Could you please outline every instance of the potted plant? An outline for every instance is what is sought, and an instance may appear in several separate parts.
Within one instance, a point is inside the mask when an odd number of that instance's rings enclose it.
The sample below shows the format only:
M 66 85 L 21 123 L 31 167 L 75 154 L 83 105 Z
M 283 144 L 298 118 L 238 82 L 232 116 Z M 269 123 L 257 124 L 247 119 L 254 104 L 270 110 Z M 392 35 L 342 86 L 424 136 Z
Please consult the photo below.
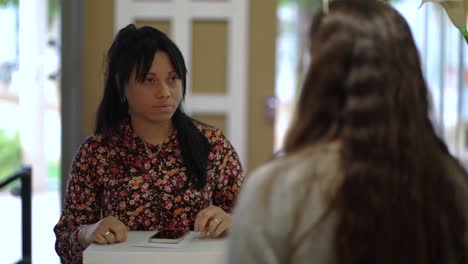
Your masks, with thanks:
M 468 44 L 468 32 L 467 28 L 468 12 L 468 0 L 422 0 L 421 6 L 427 2 L 432 2 L 440 4 L 444 9 L 449 17 L 454 26 L 458 28 Z

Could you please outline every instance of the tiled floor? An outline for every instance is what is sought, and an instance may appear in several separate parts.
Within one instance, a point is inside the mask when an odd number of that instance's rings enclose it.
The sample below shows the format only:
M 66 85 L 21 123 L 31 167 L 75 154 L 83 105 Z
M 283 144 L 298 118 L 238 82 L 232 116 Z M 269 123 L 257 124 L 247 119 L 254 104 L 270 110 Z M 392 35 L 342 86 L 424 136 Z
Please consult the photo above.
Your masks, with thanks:
M 54 246 L 55 240 L 55 236 L 53 232 L 53 227 L 58 220 L 60 214 L 59 191 L 48 191 L 34 194 L 32 204 L 33 209 L 32 220 L 32 262 L 35 264 L 52 264 L 59 263 L 59 259 L 55 252 Z M 0 264 L 6 264 L 14 263 L 21 258 L 21 200 L 4 192 L 0 192 L 0 228 L 1 232 L 0 239 Z

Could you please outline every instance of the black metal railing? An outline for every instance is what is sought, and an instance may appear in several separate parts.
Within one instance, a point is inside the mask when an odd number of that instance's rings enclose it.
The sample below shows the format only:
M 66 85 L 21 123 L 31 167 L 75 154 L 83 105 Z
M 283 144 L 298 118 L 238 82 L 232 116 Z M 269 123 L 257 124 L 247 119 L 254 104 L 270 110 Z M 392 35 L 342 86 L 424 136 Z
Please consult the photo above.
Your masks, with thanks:
M 14 174 L 6 179 L 0 182 L 0 190 L 16 180 L 20 180 L 20 186 L 19 195 L 20 193 L 22 208 L 21 206 L 22 224 L 22 259 L 16 263 L 19 264 L 31 264 L 32 241 L 31 228 L 32 224 L 31 219 L 32 209 L 31 205 L 32 201 L 32 171 L 30 166 L 24 166 L 18 171 Z

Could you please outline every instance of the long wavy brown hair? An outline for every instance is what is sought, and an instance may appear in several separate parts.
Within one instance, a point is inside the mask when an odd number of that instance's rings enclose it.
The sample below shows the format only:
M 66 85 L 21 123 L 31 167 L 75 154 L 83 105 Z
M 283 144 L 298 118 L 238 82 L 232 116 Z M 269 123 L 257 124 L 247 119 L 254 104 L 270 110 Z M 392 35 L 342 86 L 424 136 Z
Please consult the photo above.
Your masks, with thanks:
M 458 173 L 467 179 L 466 172 L 448 152 L 446 146 L 437 136 L 429 118 L 428 90 L 422 72 L 417 50 L 409 28 L 403 17 L 388 4 L 382 1 L 364 0 L 336 0 L 331 3 L 327 14 L 321 13 L 314 18 L 310 32 L 311 50 L 311 62 L 305 79 L 293 122 L 288 133 L 285 144 L 286 154 L 295 152 L 311 144 L 322 143 L 337 139 L 341 140 L 341 168 L 343 180 L 330 207 L 337 210 L 339 217 L 334 239 L 334 246 L 338 263 L 343 264 L 462 263 L 467 264 L 466 225 L 460 204 L 455 197 L 455 186 L 448 173 Z

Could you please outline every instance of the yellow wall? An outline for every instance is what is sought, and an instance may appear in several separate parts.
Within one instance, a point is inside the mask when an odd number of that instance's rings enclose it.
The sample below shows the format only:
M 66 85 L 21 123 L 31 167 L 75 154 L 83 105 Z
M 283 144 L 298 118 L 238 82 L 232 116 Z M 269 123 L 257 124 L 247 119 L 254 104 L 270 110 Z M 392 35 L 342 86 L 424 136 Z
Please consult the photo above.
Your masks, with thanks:
M 250 170 L 271 158 L 273 149 L 274 133 L 273 125 L 265 121 L 263 115 L 265 97 L 274 94 L 275 66 L 276 18 L 276 0 L 250 0 L 249 77 L 248 86 L 249 84 L 248 103 L 249 107 L 248 134 L 248 166 Z M 87 135 L 91 134 L 94 128 L 95 113 L 103 90 L 103 82 L 104 60 L 106 51 L 110 46 L 113 39 L 114 0 L 85 0 L 84 51 L 84 78 L 83 133 Z
M 114 12 L 113 0 L 85 0 L 84 5 L 84 51 L 84 80 L 83 109 L 84 113 L 83 120 L 83 130 L 84 135 L 89 135 L 94 131 L 95 115 L 103 90 L 104 80 L 103 76 L 104 68 L 105 55 L 112 42 L 114 34 L 113 32 Z
M 228 37 L 228 27 L 227 22 L 207 21 L 194 21 L 192 27 L 192 63 L 191 67 L 192 85 L 192 93 L 219 93 L 224 94 L 226 91 L 226 86 L 227 82 L 226 73 L 227 69 L 226 65 L 227 61 Z
M 275 71 L 276 27 L 277 21 L 276 16 L 277 0 L 250 0 L 250 26 L 249 45 L 250 49 L 249 54 L 249 115 L 248 162 L 249 170 L 272 158 L 274 139 L 274 126 L 265 121 L 264 116 L 265 97 L 274 95 L 275 79 Z

